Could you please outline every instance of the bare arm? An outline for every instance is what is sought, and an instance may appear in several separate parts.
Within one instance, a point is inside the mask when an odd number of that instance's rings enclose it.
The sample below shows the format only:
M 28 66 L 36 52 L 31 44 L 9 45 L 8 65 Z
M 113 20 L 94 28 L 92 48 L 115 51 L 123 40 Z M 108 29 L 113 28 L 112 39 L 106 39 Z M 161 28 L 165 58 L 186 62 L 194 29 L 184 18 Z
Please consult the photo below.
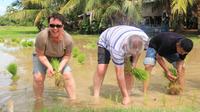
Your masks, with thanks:
M 133 59 L 132 67 L 135 68 L 139 59 L 139 58 L 141 54 L 142 53 L 139 53 L 131 57 L 133 58 L 132 61 Z
M 116 75 L 119 87 L 120 87 L 120 90 L 123 96 L 124 97 L 128 97 L 128 92 L 127 91 L 125 79 L 124 74 L 124 68 L 123 67 L 115 66 Z
M 180 61 L 178 61 L 177 64 L 177 68 L 178 76 L 183 74 L 184 73 L 184 69 L 183 64 L 184 66 L 184 61 L 182 60 Z
M 171 73 L 166 65 L 164 60 L 163 57 L 158 54 L 156 56 L 158 62 L 163 69 L 166 74 L 167 74 L 167 78 L 170 80 L 174 80 L 177 78 L 171 74 L 173 73 Z
M 71 56 L 72 50 L 72 46 L 73 46 L 72 42 L 69 42 L 67 46 L 66 47 L 64 56 L 63 56 L 59 66 L 59 69 L 57 70 L 62 71 L 66 64 L 68 63 Z
M 183 88 L 184 90 L 185 78 L 185 74 L 184 61 L 182 60 L 180 61 L 178 61 L 177 64 L 177 70 L 178 82 L 180 85 L 182 90 Z
M 68 62 L 70 58 L 70 56 L 66 55 L 64 56 L 63 57 L 60 63 L 59 68 L 59 69 L 57 70 L 62 71 L 64 67 Z
M 36 53 L 40 61 L 43 65 L 47 67 L 47 72 L 49 76 L 52 76 L 54 72 L 53 69 L 53 68 L 46 56 L 38 50 L 36 48 Z
M 165 72 L 169 72 L 169 70 L 166 65 L 164 60 L 163 57 L 158 54 L 156 54 L 156 58 L 158 62 Z

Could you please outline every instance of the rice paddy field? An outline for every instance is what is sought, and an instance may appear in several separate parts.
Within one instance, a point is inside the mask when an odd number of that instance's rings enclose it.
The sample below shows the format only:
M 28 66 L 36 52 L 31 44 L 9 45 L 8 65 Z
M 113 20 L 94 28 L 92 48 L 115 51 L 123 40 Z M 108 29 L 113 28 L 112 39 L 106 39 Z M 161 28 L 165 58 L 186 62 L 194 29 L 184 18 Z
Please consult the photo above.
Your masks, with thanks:
M 38 30 L 34 27 L 12 26 L 0 26 L 0 102 L 0 112 L 72 112 L 200 112 L 200 75 L 199 77 L 200 69 L 200 60 L 199 56 L 200 42 L 200 37 L 197 35 L 186 35 L 194 41 L 194 48 L 186 59 L 186 71 L 185 75 L 186 84 L 184 93 L 180 95 L 168 95 L 166 89 L 169 82 L 164 76 L 161 67 L 157 64 L 152 73 L 150 86 L 148 94 L 144 96 L 142 90 L 142 82 L 138 80 L 135 80 L 131 95 L 131 103 L 127 106 L 123 106 L 121 103 L 121 95 L 118 87 L 112 62 L 110 62 L 101 90 L 99 102 L 97 104 L 92 96 L 93 76 L 95 72 L 97 63 L 97 50 L 96 43 L 98 39 L 98 35 L 82 35 L 68 32 L 72 35 L 74 42 L 74 48 L 70 62 L 70 67 L 71 65 L 73 75 L 75 79 L 76 85 L 77 100 L 73 101 L 70 101 L 64 89 L 59 89 L 55 87 L 53 79 L 46 77 L 45 84 L 44 96 L 43 100 L 35 101 L 32 86 L 33 79 L 32 70 L 32 54 L 34 50 L 34 40 Z M 7 67 L 11 63 L 17 63 L 17 74 L 20 78 L 16 81 L 11 80 L 12 75 L 8 72 Z M 145 54 L 145 50 L 137 63 L 139 68 L 144 68 L 143 61 Z

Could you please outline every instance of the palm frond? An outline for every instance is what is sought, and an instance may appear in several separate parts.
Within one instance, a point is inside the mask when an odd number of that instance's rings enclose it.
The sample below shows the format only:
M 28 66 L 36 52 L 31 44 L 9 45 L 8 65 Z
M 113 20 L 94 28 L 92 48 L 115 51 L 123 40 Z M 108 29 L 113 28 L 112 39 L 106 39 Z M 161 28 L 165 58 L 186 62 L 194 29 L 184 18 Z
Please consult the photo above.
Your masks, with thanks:
M 122 8 L 122 10 L 124 13 L 130 20 L 131 21 L 137 22 L 141 20 L 141 10 L 140 10 L 142 6 L 142 2 L 143 1 L 139 0 L 136 2 L 131 1 L 127 0 L 125 1 L 124 2 Z
M 121 9 L 119 5 L 120 4 L 115 3 L 117 2 L 112 2 L 114 3 L 110 5 L 106 10 L 103 15 L 104 18 L 107 18 L 112 16 L 112 15 L 117 13 L 121 11 Z
M 62 14 L 67 13 L 68 13 L 72 10 L 78 5 L 81 3 L 81 0 L 70 0 L 66 3 L 68 4 L 66 4 L 61 8 L 59 12 Z
M 193 5 L 194 1 L 195 0 L 173 0 L 171 5 L 172 9 L 172 13 L 174 14 L 178 13 L 176 14 L 186 14 L 187 12 L 187 8 L 189 5 Z
M 23 5 L 25 5 L 25 6 L 29 4 L 30 3 L 39 5 L 43 7 L 43 8 L 47 7 L 51 4 L 53 0 L 22 0 Z
M 34 23 L 34 25 L 36 25 L 37 26 L 40 21 L 42 17 L 46 17 L 48 13 L 47 14 L 47 10 L 43 9 L 44 10 L 40 10 L 40 11 L 36 16 Z
M 17 20 L 22 20 L 36 17 L 36 16 L 39 11 L 40 10 L 36 10 L 30 9 L 32 10 L 21 10 L 14 13 L 9 13 L 11 14 L 6 15 L 6 17 L 11 19 L 14 18 Z
M 100 4 L 100 0 L 88 0 L 86 5 L 85 9 L 86 13 L 88 11 L 90 11 L 98 8 L 96 7 L 102 5 Z
M 103 14 L 104 14 L 105 10 L 106 9 L 101 8 L 99 9 L 95 9 L 91 11 L 93 13 L 94 17 L 96 20 L 100 20 L 101 19 Z

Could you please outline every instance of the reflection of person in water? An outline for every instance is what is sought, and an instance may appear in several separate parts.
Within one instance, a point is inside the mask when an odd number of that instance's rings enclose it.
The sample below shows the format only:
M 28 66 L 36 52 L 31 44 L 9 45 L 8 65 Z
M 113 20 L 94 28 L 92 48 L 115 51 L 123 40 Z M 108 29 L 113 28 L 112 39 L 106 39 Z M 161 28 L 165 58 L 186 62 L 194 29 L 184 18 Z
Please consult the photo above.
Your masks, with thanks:
M 161 30 L 162 32 L 166 32 L 169 31 L 169 17 L 166 11 L 164 9 L 162 16 Z
M 35 100 L 34 105 L 33 111 L 36 112 L 41 112 L 44 107 L 44 103 L 43 100 Z

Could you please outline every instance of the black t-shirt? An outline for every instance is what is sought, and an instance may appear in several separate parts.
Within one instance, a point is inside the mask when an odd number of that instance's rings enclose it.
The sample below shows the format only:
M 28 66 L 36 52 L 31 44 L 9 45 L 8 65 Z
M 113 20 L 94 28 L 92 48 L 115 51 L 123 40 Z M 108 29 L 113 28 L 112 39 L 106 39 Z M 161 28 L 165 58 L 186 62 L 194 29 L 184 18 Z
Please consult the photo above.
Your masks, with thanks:
M 176 44 L 180 39 L 185 38 L 185 37 L 176 33 L 170 32 L 164 32 L 160 33 L 156 36 L 150 40 L 149 47 L 154 48 L 160 56 L 164 56 L 163 57 L 171 55 L 177 53 L 176 48 Z M 183 55 L 179 54 L 180 58 L 180 59 L 184 60 L 186 56 L 187 55 Z

